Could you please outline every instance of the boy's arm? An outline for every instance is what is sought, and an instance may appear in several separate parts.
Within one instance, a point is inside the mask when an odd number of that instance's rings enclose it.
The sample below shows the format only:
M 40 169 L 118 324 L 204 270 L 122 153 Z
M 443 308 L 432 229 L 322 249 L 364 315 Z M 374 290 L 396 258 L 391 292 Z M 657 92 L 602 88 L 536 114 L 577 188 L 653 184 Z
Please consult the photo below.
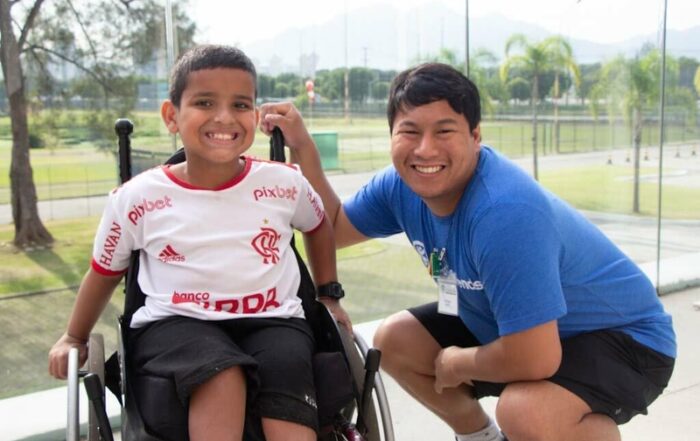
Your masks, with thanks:
M 335 282 L 339 279 L 337 277 L 336 256 L 334 243 L 333 230 L 329 222 L 325 216 L 320 225 L 312 232 L 304 234 L 304 242 L 311 272 L 316 286 L 320 286 L 330 282 Z M 322 302 L 331 312 L 337 321 L 351 331 L 351 322 L 347 312 L 341 307 L 339 299 L 332 299 L 328 297 L 319 297 L 318 300 Z
M 80 286 L 66 332 L 62 335 L 49 352 L 49 373 L 56 378 L 65 379 L 67 375 L 68 353 L 72 347 L 78 347 L 80 352 L 79 361 L 80 366 L 84 363 L 87 357 L 87 350 L 86 345 L 91 331 L 109 300 L 114 290 L 119 283 L 123 275 L 105 276 L 95 272 L 91 267 L 86 274 Z
M 364 241 L 369 239 L 355 228 L 345 214 L 340 200 L 328 181 L 322 169 L 320 157 L 312 138 L 307 130 L 297 109 L 290 103 L 268 103 L 262 105 L 260 109 L 261 130 L 269 135 L 274 127 L 279 127 L 283 132 L 285 139 L 285 143 L 290 149 L 291 155 L 291 161 L 299 165 L 303 174 L 322 199 L 327 216 L 333 228 L 336 246 L 340 248 Z

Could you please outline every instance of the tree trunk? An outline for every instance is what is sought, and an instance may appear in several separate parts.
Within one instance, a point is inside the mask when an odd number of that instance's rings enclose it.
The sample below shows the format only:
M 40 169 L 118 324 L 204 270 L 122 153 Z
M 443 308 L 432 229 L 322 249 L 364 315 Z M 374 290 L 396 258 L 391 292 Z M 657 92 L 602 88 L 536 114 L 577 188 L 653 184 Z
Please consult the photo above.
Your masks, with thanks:
M 532 138 L 533 160 L 533 176 L 536 181 L 538 180 L 538 153 L 537 149 L 538 133 L 538 123 L 537 106 L 537 102 L 539 95 L 539 78 L 536 74 L 533 79 L 532 94 L 531 96 L 533 133 Z
M 14 245 L 20 248 L 26 248 L 32 246 L 49 246 L 53 241 L 53 237 L 43 225 L 38 212 L 37 197 L 29 155 L 29 140 L 27 110 L 27 103 L 24 89 L 23 74 L 20 62 L 20 53 L 17 41 L 13 31 L 10 10 L 11 6 L 9 0 L 0 0 L 0 32 L 2 44 L 0 48 L 0 60 L 2 64 L 5 86 L 9 104 L 12 133 L 12 155 L 10 169 L 11 195 L 12 212 L 15 229 Z
M 634 170 L 633 191 L 633 208 L 632 206 L 633 213 L 640 213 L 640 157 L 642 128 L 642 118 L 640 109 L 636 108 L 633 111 L 633 143 L 634 151 L 633 166 Z

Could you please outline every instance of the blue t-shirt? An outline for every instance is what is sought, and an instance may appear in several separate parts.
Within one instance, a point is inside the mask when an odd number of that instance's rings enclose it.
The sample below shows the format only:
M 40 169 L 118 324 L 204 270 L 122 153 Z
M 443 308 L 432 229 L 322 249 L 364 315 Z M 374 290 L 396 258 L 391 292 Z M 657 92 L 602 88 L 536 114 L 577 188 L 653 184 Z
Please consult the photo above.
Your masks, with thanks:
M 619 330 L 628 334 L 637 341 L 670 357 L 676 357 L 675 336 L 670 315 L 665 312 L 652 284 L 639 268 L 625 255 L 595 226 L 569 205 L 543 188 L 511 161 L 487 146 L 482 146 L 477 167 L 454 213 L 446 217 L 435 216 L 420 198 L 403 182 L 393 166 L 387 167 L 342 206 L 355 229 L 369 237 L 382 237 L 404 232 L 427 267 L 429 253 L 444 249 L 447 268 L 456 277 L 459 302 L 459 316 L 482 344 L 557 319 L 561 339 L 584 332 L 603 329 Z

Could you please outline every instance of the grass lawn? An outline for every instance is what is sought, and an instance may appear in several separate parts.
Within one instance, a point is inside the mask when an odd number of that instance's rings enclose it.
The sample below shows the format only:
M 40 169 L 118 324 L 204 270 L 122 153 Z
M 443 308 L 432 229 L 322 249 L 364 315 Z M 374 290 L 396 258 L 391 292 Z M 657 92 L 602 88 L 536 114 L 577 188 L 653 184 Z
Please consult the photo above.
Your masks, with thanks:
M 629 166 L 602 165 L 590 167 L 577 167 L 541 172 L 540 179 L 543 185 L 579 209 L 594 211 L 631 214 L 632 210 L 633 187 L 632 172 Z M 696 188 L 664 184 L 662 215 L 670 219 L 700 219 L 700 189 Z M 642 181 L 640 187 L 640 216 L 655 216 L 657 212 L 658 185 L 654 182 Z M 657 169 L 641 168 L 640 175 L 657 176 Z
M 57 240 L 52 249 L 17 252 L 8 243 L 12 233 L 11 225 L 0 227 L 0 321 L 0 341 L 4 342 L 0 357 L 3 375 L 0 376 L 0 399 L 62 385 L 65 383 L 48 377 L 46 362 L 48 350 L 65 328 L 73 304 L 76 289 L 69 289 L 28 296 L 9 298 L 10 293 L 62 287 L 78 284 L 87 267 L 91 249 L 92 236 L 97 224 L 97 217 L 65 221 L 51 221 L 46 224 Z M 356 323 L 379 318 L 409 306 L 433 300 L 435 290 L 432 282 L 412 248 L 378 241 L 371 241 L 338 251 L 339 277 L 348 294 L 343 304 Z M 118 288 L 95 329 L 104 335 L 108 354 L 116 348 L 116 320 L 123 306 L 122 288 Z M 299 249 L 303 253 L 302 238 L 298 238 Z

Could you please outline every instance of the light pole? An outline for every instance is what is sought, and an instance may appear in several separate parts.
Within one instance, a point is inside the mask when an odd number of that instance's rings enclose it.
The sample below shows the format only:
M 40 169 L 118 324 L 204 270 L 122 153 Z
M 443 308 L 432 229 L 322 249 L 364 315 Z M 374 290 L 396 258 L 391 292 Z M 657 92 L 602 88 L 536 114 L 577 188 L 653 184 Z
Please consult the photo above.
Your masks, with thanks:
M 470 63 L 469 40 L 469 0 L 465 0 L 465 75 L 469 78 L 470 70 Z

